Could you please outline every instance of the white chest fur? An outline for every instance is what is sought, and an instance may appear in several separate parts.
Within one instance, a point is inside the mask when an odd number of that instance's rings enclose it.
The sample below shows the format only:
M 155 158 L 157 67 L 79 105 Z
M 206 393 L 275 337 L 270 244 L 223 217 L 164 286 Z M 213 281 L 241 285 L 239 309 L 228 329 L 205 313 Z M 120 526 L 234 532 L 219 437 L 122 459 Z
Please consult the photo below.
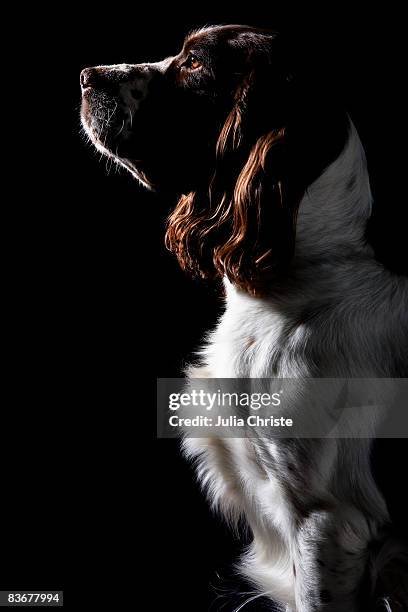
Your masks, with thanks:
M 206 375 L 214 378 L 258 378 L 275 376 L 280 377 L 295 377 L 306 373 L 299 370 L 300 364 L 288 357 L 296 351 L 287 350 L 298 344 L 304 346 L 308 331 L 300 324 L 296 324 L 291 317 L 278 310 L 271 300 L 251 297 L 225 281 L 226 293 L 226 309 L 214 331 L 209 334 L 207 345 L 199 352 L 209 373 Z

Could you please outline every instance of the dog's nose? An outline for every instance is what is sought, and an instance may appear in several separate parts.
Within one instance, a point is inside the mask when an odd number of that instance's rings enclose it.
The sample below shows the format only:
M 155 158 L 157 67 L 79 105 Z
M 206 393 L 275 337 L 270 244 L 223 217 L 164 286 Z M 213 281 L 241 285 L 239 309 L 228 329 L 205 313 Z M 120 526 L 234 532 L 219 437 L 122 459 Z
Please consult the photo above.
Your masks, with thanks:
M 96 68 L 85 68 L 80 75 L 80 81 L 82 89 L 89 87 L 94 87 L 98 85 L 98 81 L 100 81 L 100 76 Z

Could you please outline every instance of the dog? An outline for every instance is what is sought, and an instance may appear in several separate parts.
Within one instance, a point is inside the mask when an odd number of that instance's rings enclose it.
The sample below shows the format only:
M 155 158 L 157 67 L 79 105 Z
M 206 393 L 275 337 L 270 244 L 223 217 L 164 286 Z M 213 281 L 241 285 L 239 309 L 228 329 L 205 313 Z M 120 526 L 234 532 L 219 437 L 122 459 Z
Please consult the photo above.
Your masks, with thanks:
M 168 221 L 166 243 L 185 271 L 204 279 L 224 279 L 225 311 L 200 352 L 198 364 L 188 369 L 190 379 L 361 379 L 401 378 L 408 377 L 408 281 L 378 263 L 366 238 L 366 226 L 371 214 L 372 199 L 365 155 L 356 129 L 334 94 L 313 71 L 301 69 L 280 35 L 244 25 L 208 27 L 189 33 L 179 54 L 154 63 L 89 67 L 81 72 L 82 102 L 81 116 L 84 131 L 97 149 L 128 170 L 145 188 L 178 193 L 179 200 Z M 241 570 L 260 592 L 284 610 L 302 612 L 408 609 L 406 550 L 401 538 L 390 536 L 388 505 L 373 477 L 370 462 L 372 437 L 328 439 L 184 438 L 184 453 L 196 462 L 199 477 L 212 505 L 231 520 L 245 519 L 252 533 L 252 544 L 242 559 Z

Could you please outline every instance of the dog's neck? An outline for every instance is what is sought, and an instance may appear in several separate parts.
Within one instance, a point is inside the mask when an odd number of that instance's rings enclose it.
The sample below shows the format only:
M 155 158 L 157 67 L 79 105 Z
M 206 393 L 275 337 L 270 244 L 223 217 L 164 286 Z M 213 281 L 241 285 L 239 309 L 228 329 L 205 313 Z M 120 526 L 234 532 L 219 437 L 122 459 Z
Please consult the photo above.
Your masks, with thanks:
M 372 199 L 364 150 L 354 125 L 350 121 L 350 130 L 347 142 L 341 154 L 307 190 L 301 201 L 298 216 L 294 264 L 303 266 L 309 263 L 326 262 L 331 259 L 353 256 L 372 256 L 372 251 L 365 239 L 366 225 L 371 213 L 371 203 Z

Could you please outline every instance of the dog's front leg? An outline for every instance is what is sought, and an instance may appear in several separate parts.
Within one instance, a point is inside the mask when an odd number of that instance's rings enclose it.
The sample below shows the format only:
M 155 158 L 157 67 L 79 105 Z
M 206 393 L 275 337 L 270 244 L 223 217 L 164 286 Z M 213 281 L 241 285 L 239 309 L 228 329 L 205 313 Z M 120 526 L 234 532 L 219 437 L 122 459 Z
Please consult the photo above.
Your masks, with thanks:
M 329 612 L 356 612 L 361 610 L 361 586 L 367 563 L 367 546 L 370 540 L 369 528 L 364 517 L 355 507 L 339 507 L 332 510 L 323 509 L 313 511 L 308 515 L 299 520 L 295 540 L 294 563 L 296 603 L 298 612 L 317 612 L 323 610 Z
M 362 604 L 361 597 L 362 584 L 367 565 L 369 544 L 376 536 L 378 526 L 373 517 L 363 507 L 359 508 L 348 498 L 347 491 L 336 486 L 336 476 L 339 472 L 339 442 L 335 440 L 311 439 L 291 439 L 275 443 L 269 464 L 278 480 L 286 501 L 288 522 L 286 531 L 291 551 L 295 590 L 296 612 L 360 612 Z M 342 455 L 350 458 L 347 477 L 353 478 L 352 446 L 348 446 L 348 454 L 343 448 Z M 358 449 L 363 448 L 359 443 Z

